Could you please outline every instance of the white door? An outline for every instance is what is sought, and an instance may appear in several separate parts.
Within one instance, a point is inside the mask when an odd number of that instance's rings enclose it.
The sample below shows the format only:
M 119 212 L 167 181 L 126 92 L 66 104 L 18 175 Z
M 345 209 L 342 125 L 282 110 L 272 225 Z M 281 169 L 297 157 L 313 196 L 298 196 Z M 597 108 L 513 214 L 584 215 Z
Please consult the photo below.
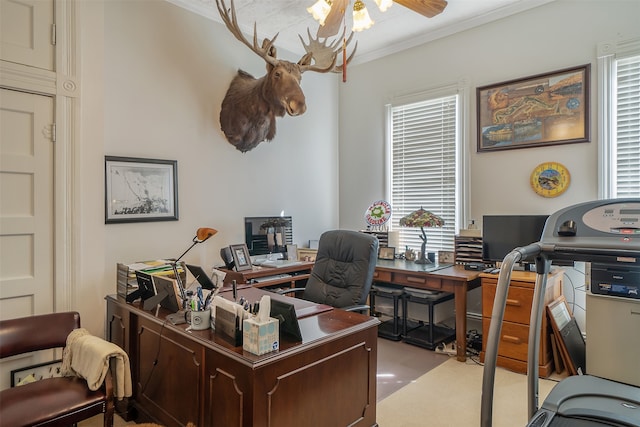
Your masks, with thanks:
M 0 56 L 3 60 L 15 63 L 27 65 L 48 70 L 54 70 L 55 49 L 53 43 L 53 20 L 54 8 L 53 1 L 33 0 L 0 0 Z
M 53 197 L 53 143 L 52 131 L 54 116 L 54 101 L 51 97 L 5 89 L 0 90 L 0 318 L 5 319 L 54 312 Z

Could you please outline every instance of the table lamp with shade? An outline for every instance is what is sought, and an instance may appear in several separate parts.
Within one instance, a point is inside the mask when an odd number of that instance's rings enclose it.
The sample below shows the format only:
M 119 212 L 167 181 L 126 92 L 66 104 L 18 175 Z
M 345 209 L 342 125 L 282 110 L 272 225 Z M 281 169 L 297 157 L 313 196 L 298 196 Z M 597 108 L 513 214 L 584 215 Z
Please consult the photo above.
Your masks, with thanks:
M 405 227 L 420 227 L 421 231 L 420 237 L 422 241 L 420 257 L 415 262 L 419 264 L 429 264 L 433 262 L 426 257 L 426 250 L 427 236 L 424 227 L 442 227 L 444 224 L 444 220 L 431 212 L 424 210 L 421 206 L 421 208 L 408 214 L 400 219 L 399 225 Z

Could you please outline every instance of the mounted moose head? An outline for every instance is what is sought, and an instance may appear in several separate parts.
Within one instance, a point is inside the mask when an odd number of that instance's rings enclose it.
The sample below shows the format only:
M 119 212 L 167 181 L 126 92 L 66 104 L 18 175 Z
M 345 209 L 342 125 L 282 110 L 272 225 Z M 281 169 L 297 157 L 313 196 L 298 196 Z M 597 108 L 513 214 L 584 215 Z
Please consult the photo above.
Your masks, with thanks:
M 257 79 L 240 69 L 232 81 L 223 100 L 220 115 L 221 128 L 229 142 L 242 152 L 250 151 L 264 140 L 271 141 L 276 135 L 276 117 L 283 117 L 285 113 L 294 116 L 303 114 L 306 110 L 305 97 L 300 86 L 302 73 L 309 71 L 324 73 L 332 71 L 341 71 L 343 66 L 335 66 L 337 55 L 342 48 L 342 42 L 336 49 L 337 42 L 329 46 L 317 39 L 313 39 L 309 33 L 310 43 L 306 44 L 301 40 L 307 52 L 297 63 L 277 59 L 274 43 L 278 34 L 271 39 L 264 39 L 262 45 L 258 46 L 256 26 L 255 22 L 252 44 L 243 35 L 238 24 L 233 0 L 231 0 L 231 9 L 227 9 L 224 0 L 216 0 L 219 13 L 226 26 L 232 34 L 266 62 L 267 74 Z M 345 63 L 349 62 L 355 53 L 355 49 Z M 346 44 L 350 42 L 352 34 Z

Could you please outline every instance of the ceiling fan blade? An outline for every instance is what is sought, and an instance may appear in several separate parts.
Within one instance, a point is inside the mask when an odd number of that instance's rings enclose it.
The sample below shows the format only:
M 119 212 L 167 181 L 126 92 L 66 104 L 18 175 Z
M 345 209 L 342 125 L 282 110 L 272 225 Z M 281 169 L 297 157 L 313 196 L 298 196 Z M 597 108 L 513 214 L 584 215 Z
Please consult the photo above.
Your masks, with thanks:
M 323 26 L 320 26 L 317 35 L 324 38 L 330 37 L 336 35 L 340 29 L 344 16 L 346 10 L 350 0 L 334 0 L 331 5 L 331 9 L 327 17 Z
M 439 14 L 444 10 L 448 3 L 444 0 L 394 0 L 394 3 L 397 3 L 410 9 L 429 18 L 431 18 Z

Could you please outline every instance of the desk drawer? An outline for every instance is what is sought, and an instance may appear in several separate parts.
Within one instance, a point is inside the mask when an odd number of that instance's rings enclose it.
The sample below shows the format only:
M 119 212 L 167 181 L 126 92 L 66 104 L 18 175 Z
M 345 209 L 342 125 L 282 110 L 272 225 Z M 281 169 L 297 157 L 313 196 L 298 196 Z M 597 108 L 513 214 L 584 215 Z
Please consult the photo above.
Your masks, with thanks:
M 393 278 L 393 283 L 400 285 L 408 286 L 421 289 L 427 289 L 438 290 L 442 289 L 442 279 L 429 277 L 418 275 L 413 275 L 409 273 L 394 273 Z
M 498 351 L 498 355 L 527 362 L 528 358 L 528 344 L 529 326 L 504 321 L 501 330 Z M 551 357 L 549 349 L 550 345 L 541 345 L 539 352 L 539 364 L 547 364 Z M 483 351 L 486 351 L 486 344 L 484 337 L 488 337 L 491 318 L 482 318 L 483 329 Z M 549 338 L 548 334 L 545 334 L 543 340 L 548 342 Z
M 523 361 L 526 361 L 528 357 L 528 340 L 529 326 L 517 324 L 504 321 L 502 327 L 499 343 L 498 353 L 499 355 Z M 483 318 L 483 337 L 488 337 L 490 323 L 490 319 Z
M 509 287 L 504 316 L 504 320 L 517 323 L 525 324 L 529 324 L 533 297 L 533 289 L 528 288 L 514 287 L 513 285 Z M 482 289 L 482 309 L 484 317 L 491 317 L 497 288 L 496 284 L 483 282 Z
M 391 272 L 387 271 L 380 271 L 376 270 L 374 271 L 373 280 L 376 281 L 387 282 L 391 282 L 392 276 Z

